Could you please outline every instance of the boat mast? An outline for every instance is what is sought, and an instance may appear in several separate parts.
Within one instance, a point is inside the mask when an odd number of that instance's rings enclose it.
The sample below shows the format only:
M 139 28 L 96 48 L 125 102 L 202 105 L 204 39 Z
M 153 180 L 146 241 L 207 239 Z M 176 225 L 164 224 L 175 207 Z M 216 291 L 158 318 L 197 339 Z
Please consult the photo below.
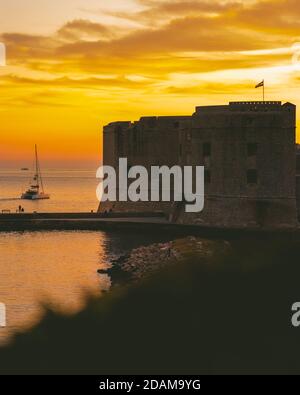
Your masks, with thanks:
M 37 187 L 38 190 L 39 188 L 39 182 L 38 165 L 38 157 L 37 150 L 37 146 L 35 143 L 35 179 Z
M 42 191 L 44 194 L 44 189 L 43 184 L 41 172 L 39 163 L 37 149 L 37 145 L 35 145 L 36 164 L 36 171 L 38 182 L 38 187 L 39 185 L 39 180 L 41 184 Z

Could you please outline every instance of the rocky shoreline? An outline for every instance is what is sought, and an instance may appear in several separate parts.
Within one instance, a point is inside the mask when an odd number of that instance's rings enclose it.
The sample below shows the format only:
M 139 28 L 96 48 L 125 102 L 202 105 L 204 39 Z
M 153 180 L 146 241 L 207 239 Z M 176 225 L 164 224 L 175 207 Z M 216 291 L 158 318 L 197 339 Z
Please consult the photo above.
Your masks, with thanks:
M 106 270 L 98 270 L 98 274 L 107 274 L 111 279 L 113 286 L 133 283 L 148 277 L 166 267 L 188 259 L 201 259 L 206 262 L 210 262 L 216 254 L 229 252 L 230 244 L 225 241 L 212 241 L 190 236 L 183 239 L 179 239 L 164 243 L 159 243 L 148 246 L 144 246 L 134 249 L 130 253 L 121 256 L 112 263 L 112 267 Z

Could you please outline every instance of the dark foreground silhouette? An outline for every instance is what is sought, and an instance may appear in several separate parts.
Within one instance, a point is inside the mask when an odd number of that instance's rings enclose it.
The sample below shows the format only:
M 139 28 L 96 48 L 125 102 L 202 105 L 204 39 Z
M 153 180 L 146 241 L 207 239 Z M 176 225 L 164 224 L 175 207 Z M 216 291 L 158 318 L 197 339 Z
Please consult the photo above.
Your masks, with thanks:
M 242 243 L 225 256 L 216 256 L 213 261 L 192 257 L 184 263 L 174 265 L 137 285 L 117 288 L 98 299 L 89 300 L 84 311 L 71 317 L 63 316 L 48 310 L 41 323 L 26 334 L 18 335 L 12 345 L 0 350 L 0 373 L 38 373 L 96 374 L 271 374 L 300 373 L 300 328 L 294 328 L 291 323 L 292 312 L 291 307 L 294 302 L 300 301 L 300 252 L 299 243 L 260 243 Z

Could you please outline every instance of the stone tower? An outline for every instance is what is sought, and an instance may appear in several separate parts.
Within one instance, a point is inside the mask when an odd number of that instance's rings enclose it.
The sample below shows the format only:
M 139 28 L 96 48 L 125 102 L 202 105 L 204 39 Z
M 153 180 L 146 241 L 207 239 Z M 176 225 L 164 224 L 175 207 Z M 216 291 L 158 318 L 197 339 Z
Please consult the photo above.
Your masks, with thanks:
M 101 204 L 99 210 L 130 211 L 164 211 L 173 222 L 218 227 L 240 227 L 255 228 L 294 227 L 297 223 L 295 153 L 295 140 L 296 108 L 294 104 L 277 102 L 233 102 L 228 105 L 197 107 L 193 116 L 169 117 L 145 117 L 136 122 L 118 122 L 110 124 L 104 128 L 104 163 L 117 167 L 119 157 L 127 157 L 130 165 L 142 165 L 148 168 L 154 165 L 199 165 L 205 165 L 205 208 L 200 214 L 186 213 L 182 203 L 166 202 L 109 203 Z

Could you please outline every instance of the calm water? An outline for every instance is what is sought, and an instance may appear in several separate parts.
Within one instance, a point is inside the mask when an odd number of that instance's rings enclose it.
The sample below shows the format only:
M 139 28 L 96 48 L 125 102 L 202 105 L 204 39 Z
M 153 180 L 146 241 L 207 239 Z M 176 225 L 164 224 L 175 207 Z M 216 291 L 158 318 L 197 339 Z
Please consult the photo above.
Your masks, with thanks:
M 0 170 L 0 214 L 2 210 L 10 210 L 14 213 L 20 204 L 24 207 L 26 212 L 78 212 L 83 211 L 88 212 L 92 210 L 96 211 L 98 204 L 96 196 L 96 190 L 99 180 L 96 179 L 96 169 L 86 170 L 49 170 L 45 169 L 43 172 L 43 179 L 45 188 L 45 192 L 51 195 L 51 200 L 30 201 L 18 200 L 21 195 L 28 187 L 30 183 L 32 175 L 32 171 L 10 170 Z
M 70 232 L 36 232 L 10 233 L 0 232 L 0 303 L 5 303 L 7 307 L 7 329 L 0 328 L 0 342 L 7 341 L 13 333 L 31 326 L 39 320 L 42 312 L 41 303 L 46 301 L 60 310 L 70 313 L 77 311 L 84 305 L 84 296 L 87 292 L 91 294 L 99 295 L 110 287 L 110 279 L 105 275 L 98 275 L 96 270 L 107 268 L 115 258 L 138 246 L 160 241 L 167 240 L 169 236 L 156 234 L 151 236 L 140 233 L 98 232 Z M 75 171 L 49 170 L 44 172 L 44 178 L 46 192 L 51 194 L 51 199 L 37 202 L 14 200 L 27 187 L 30 176 L 29 172 L 1 170 L 0 175 L 0 210 L 9 209 L 14 212 L 20 203 L 29 212 L 36 211 L 40 212 L 87 211 L 97 210 L 97 202 L 95 192 L 97 184 L 94 171 Z
M 7 320 L 8 328 L 0 330 L 0 339 L 4 339 L 10 334 L 19 329 L 26 328 L 39 319 L 41 312 L 40 301 L 51 301 L 60 309 L 71 312 L 82 308 L 83 294 L 86 290 L 93 294 L 98 293 L 102 290 L 108 288 L 110 283 L 106 276 L 97 276 L 97 269 L 106 267 L 109 261 L 105 246 L 107 238 L 103 233 L 81 232 L 30 232 L 28 233 L 0 233 L 0 301 L 7 305 Z
M 0 302 L 7 305 L 7 329 L 0 328 L 0 343 L 7 341 L 13 333 L 31 326 L 40 318 L 42 311 L 41 302 L 47 301 L 55 305 L 58 309 L 69 313 L 78 311 L 84 304 L 84 296 L 86 292 L 96 295 L 100 295 L 101 291 L 109 289 L 111 283 L 108 276 L 96 274 L 98 268 L 104 269 L 108 267 L 113 259 L 140 245 L 145 245 L 162 240 L 167 240 L 169 236 L 156 234 L 152 236 L 133 233 L 112 232 L 114 233 L 100 232 L 71 231 L 67 232 L 46 232 L 0 233 Z

